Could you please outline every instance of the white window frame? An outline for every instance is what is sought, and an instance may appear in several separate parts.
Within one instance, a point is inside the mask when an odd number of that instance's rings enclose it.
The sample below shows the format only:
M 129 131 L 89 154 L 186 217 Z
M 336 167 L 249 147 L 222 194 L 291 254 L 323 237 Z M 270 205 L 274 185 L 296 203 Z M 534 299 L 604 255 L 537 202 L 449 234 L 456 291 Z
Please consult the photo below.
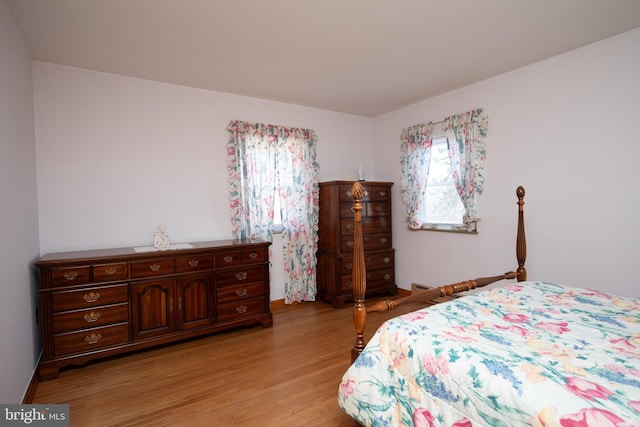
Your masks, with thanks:
M 456 197 L 458 197 L 458 209 L 460 212 L 459 222 L 455 223 L 451 222 L 436 222 L 430 221 L 427 215 L 427 211 L 434 199 L 424 196 L 425 204 L 420 213 L 422 225 L 422 229 L 426 230 L 441 231 L 456 232 L 474 234 L 478 232 L 476 231 L 472 232 L 468 231 L 466 225 L 463 223 L 464 207 L 456 192 L 454 183 L 450 171 L 449 172 L 450 179 L 449 183 L 453 188 Z M 448 144 L 448 138 L 443 134 L 441 135 L 437 135 L 432 138 L 432 143 L 429 176 L 429 178 L 433 177 L 434 166 L 438 164 L 433 161 L 436 145 L 440 146 Z M 425 192 L 429 191 L 429 188 L 433 188 L 433 184 L 428 181 L 425 190 Z

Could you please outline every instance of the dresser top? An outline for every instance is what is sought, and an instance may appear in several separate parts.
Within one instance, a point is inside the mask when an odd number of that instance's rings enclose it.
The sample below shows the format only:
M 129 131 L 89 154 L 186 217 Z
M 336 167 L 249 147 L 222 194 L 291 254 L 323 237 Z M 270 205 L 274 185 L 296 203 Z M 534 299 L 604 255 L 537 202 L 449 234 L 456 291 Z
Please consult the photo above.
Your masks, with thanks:
M 353 185 L 353 184 L 358 181 L 341 180 L 335 180 L 333 181 L 320 182 L 319 184 L 320 186 L 335 185 Z M 393 185 L 393 182 L 373 181 L 359 181 L 360 182 L 364 185 Z
M 136 251 L 136 247 L 127 247 L 102 249 L 51 253 L 46 254 L 35 261 L 35 266 L 50 265 L 72 261 L 125 258 L 129 259 L 136 258 L 151 258 L 158 257 L 187 255 L 196 252 L 201 252 L 209 250 L 220 250 L 254 246 L 270 245 L 272 243 L 264 241 L 238 240 L 228 239 L 230 240 L 223 240 L 196 242 L 188 242 L 189 248 L 177 249 Z

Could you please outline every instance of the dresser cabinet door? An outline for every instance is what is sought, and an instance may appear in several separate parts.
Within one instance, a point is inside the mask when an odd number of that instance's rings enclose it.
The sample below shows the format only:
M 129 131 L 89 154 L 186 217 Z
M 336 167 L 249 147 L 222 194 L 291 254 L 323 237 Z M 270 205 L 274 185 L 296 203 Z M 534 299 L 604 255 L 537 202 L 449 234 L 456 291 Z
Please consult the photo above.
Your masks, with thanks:
M 133 340 L 170 333 L 175 329 L 175 314 L 176 304 L 174 292 L 174 283 L 173 279 L 164 279 L 131 284 Z
M 195 275 L 183 276 L 176 279 L 177 301 L 177 329 L 190 329 L 209 325 L 214 322 L 214 312 L 212 298 L 212 274 L 209 273 Z

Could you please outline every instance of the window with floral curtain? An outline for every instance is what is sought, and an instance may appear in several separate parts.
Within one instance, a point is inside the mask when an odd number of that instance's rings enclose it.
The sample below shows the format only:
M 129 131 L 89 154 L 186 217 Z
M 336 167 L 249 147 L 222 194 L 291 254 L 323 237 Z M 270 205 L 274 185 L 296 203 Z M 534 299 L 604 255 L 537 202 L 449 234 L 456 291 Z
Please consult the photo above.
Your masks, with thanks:
M 238 121 L 233 120 L 228 126 L 229 138 L 227 149 L 232 231 L 235 238 L 273 241 L 274 217 L 274 204 L 278 198 L 281 216 L 285 282 L 285 303 L 316 300 L 316 258 L 319 204 L 318 172 L 319 168 L 316 158 L 316 133 L 312 130 Z
M 477 214 L 478 200 L 484 188 L 486 152 L 486 137 L 488 126 L 488 117 L 481 108 L 465 113 L 448 117 L 443 122 L 444 136 L 436 139 L 446 141 L 451 169 L 451 175 L 456 191 L 452 193 L 452 197 L 459 197 L 464 209 L 460 224 L 445 224 L 425 223 L 425 210 L 433 142 L 433 123 L 421 124 L 404 129 L 401 135 L 401 190 L 403 201 L 407 207 L 407 216 L 408 226 L 413 229 L 443 229 L 472 232 L 476 232 L 478 219 Z

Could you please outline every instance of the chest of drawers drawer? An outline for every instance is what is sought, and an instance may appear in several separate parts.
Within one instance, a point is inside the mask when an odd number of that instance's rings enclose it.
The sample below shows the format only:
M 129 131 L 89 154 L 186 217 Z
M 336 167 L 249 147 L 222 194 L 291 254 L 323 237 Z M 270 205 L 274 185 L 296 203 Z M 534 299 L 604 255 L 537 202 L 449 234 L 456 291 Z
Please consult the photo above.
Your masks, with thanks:
M 119 303 L 128 301 L 128 288 L 126 284 L 120 284 L 108 286 L 99 286 L 77 290 L 63 291 L 57 291 L 52 293 L 52 309 L 53 313 L 77 309 L 90 308 L 105 305 Z
M 393 268 L 394 264 L 394 250 L 389 250 L 391 251 L 368 253 L 370 254 L 365 254 L 365 266 L 367 271 L 373 270 Z M 340 274 L 352 274 L 353 268 L 353 257 L 346 257 L 341 259 L 340 260 Z
M 383 216 L 379 217 L 366 217 L 361 220 L 363 234 L 382 232 L 390 232 L 391 229 L 391 225 L 388 217 Z M 354 223 L 353 219 L 342 219 L 340 233 L 344 236 L 352 236 L 354 232 Z
M 363 245 L 365 251 L 381 249 L 391 248 L 391 237 L 389 233 L 374 233 L 370 234 L 363 235 Z M 353 244 L 354 246 L 353 236 L 350 236 L 341 238 L 341 249 L 343 253 L 349 253 L 353 251 Z

